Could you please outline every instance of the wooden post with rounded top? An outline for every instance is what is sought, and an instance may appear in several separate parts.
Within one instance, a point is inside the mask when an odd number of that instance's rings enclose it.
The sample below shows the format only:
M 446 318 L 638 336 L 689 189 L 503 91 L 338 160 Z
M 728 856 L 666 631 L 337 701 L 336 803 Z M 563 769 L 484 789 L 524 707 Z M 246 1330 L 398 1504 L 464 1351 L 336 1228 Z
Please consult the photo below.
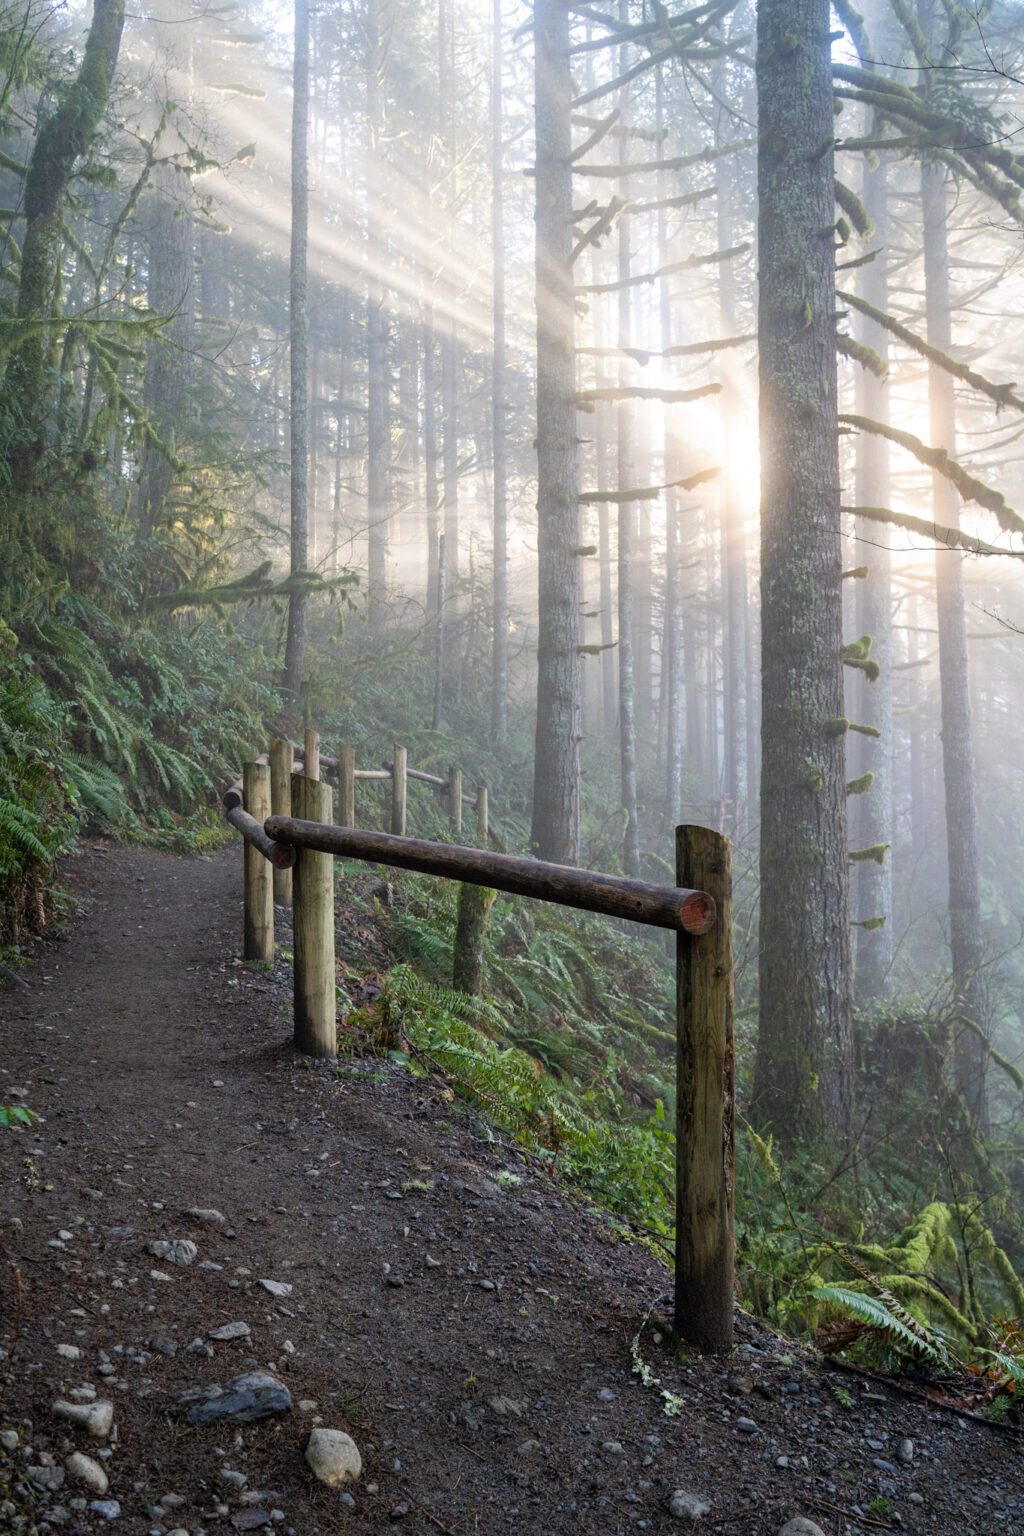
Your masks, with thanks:
M 304 733 L 304 776 L 314 780 L 320 780 L 320 738 L 318 733 L 308 726 Z
M 407 809 L 407 748 L 396 744 L 393 750 L 392 781 L 391 834 L 404 837 L 406 833 Z
M 476 806 L 476 824 L 477 840 L 486 847 L 489 839 L 489 792 L 487 784 L 480 784 L 477 791 Z
M 271 864 L 257 848 L 247 841 L 244 845 L 244 923 L 243 958 L 272 964 L 274 957 L 274 904 L 273 877 L 276 872 Z M 261 824 L 271 815 L 271 769 L 267 763 L 249 762 L 243 768 L 244 804 L 246 811 Z
M 450 826 L 454 835 L 460 836 L 462 831 L 462 770 L 452 765 L 449 772 L 448 795 L 449 803 Z
M 687 1343 L 709 1354 L 726 1355 L 733 1347 L 734 1232 L 733 1228 L 734 1116 L 733 978 L 731 944 L 731 847 L 725 835 L 699 826 L 676 827 L 676 874 L 678 884 L 700 888 L 715 900 L 718 920 L 701 936 L 677 932 L 677 1036 L 675 1328 Z
M 333 1057 L 337 1054 L 334 928 L 334 860 L 331 854 L 300 848 L 294 871 L 294 1041 L 297 1049 L 308 1056 Z M 333 816 L 333 798 L 330 785 L 298 774 L 292 776 L 293 814 L 298 820 L 329 824 Z
M 355 799 L 355 780 L 356 756 L 354 748 L 342 745 L 338 753 L 339 798 L 338 825 L 356 827 Z
M 292 816 L 291 797 L 291 780 L 294 756 L 291 742 L 281 738 L 272 738 L 269 749 L 271 809 L 273 815 Z M 274 900 L 284 906 L 292 905 L 292 870 L 275 868 L 273 872 L 273 890 Z

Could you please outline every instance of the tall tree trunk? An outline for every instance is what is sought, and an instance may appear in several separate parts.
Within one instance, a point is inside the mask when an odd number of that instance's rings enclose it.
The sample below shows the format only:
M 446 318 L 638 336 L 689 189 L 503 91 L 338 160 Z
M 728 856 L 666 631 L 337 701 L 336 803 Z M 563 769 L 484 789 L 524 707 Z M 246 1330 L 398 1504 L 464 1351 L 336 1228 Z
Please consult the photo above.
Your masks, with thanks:
M 969 678 L 962 557 L 940 548 L 936 554 L 937 615 L 941 688 L 941 737 L 948 867 L 949 923 L 955 1009 L 985 1032 L 988 1026 L 984 987 L 975 768 Z M 952 351 L 951 310 L 947 232 L 946 170 L 939 160 L 926 156 L 921 165 L 926 331 L 928 343 L 947 355 Z M 976 1124 L 987 1125 L 986 1071 L 988 1055 L 984 1041 L 962 1024 L 957 1030 L 954 1068 L 956 1083 Z M 929 364 L 929 398 L 932 445 L 956 457 L 956 411 L 953 377 L 938 365 Z M 935 472 L 932 483 L 933 519 L 948 526 L 959 526 L 959 494 L 947 477 Z
M 439 0 L 439 89 L 442 124 L 443 161 L 446 178 L 445 195 L 448 223 L 447 313 L 442 316 L 440 326 L 442 424 L 443 428 L 442 493 L 447 590 L 456 603 L 460 569 L 459 528 L 459 423 L 458 400 L 458 335 L 455 314 L 457 300 L 456 219 L 457 202 L 456 165 L 457 154 L 454 39 L 455 23 L 453 0 Z
M 62 240 L 62 216 L 66 195 L 77 160 L 88 152 L 105 112 L 110 88 L 119 53 L 124 21 L 124 0 L 96 0 L 79 72 L 37 134 L 29 161 L 24 187 L 25 230 L 15 314 L 19 320 L 34 322 L 47 321 L 55 314 Z M 45 327 L 33 327 L 10 358 L 3 383 L 9 419 L 20 421 L 20 434 L 9 455 L 13 489 L 24 494 L 30 488 L 47 445 L 51 389 L 47 365 L 51 341 Z
M 426 518 L 426 563 L 427 579 L 426 606 L 428 614 L 436 615 L 439 607 L 438 584 L 438 544 L 440 528 L 440 505 L 438 487 L 437 398 L 436 350 L 433 309 L 428 309 L 424 323 L 423 415 L 424 479 Z
M 720 525 L 723 596 L 723 789 L 727 804 L 727 823 L 734 836 L 742 830 L 748 794 L 746 767 L 746 712 L 748 705 L 746 663 L 748 612 L 746 556 L 744 544 L 738 470 L 741 453 L 738 433 L 740 402 L 734 363 L 729 352 L 724 352 L 721 365 L 724 472 L 721 479 Z M 734 157 L 727 155 L 717 162 L 716 232 L 718 249 L 730 249 L 734 239 L 733 206 L 737 190 Z M 718 269 L 719 319 L 721 337 L 732 337 L 739 328 L 734 263 L 725 260 Z M 725 140 L 722 110 L 716 112 L 716 148 Z
M 506 396 L 505 249 L 503 207 L 503 158 L 502 73 L 503 51 L 502 0 L 493 0 L 491 78 L 491 172 L 492 188 L 491 215 L 493 287 L 492 424 L 493 565 L 491 738 L 497 747 L 505 743 L 508 726 L 508 601 Z
M 535 61 L 538 530 L 538 679 L 532 841 L 539 857 L 574 865 L 579 859 L 580 795 L 581 671 L 578 638 L 580 590 L 574 340 L 575 306 L 571 257 L 572 221 L 569 23 L 568 0 L 536 0 L 534 15 Z
M 849 1133 L 852 1112 L 852 1036 L 844 742 L 842 733 L 841 565 L 833 240 L 826 233 L 835 222 L 832 89 L 828 0 L 762 0 L 758 10 L 760 440 L 761 444 L 763 761 L 761 809 L 760 1023 L 755 1074 L 754 1113 L 787 1145 Z
M 875 775 L 869 791 L 858 797 L 857 839 L 861 846 L 893 845 L 893 670 L 891 564 L 888 529 L 875 523 L 863 523 L 858 530 L 863 539 L 868 576 L 857 583 L 860 615 L 858 633 L 872 636 L 872 656 L 882 669 L 877 682 L 869 683 L 856 673 L 859 682 L 850 691 L 858 694 L 857 718 L 881 732 L 877 740 L 856 739 L 864 744 L 857 756 L 857 776 L 869 771 Z M 857 863 L 856 916 L 861 924 L 883 918 L 881 928 L 858 927 L 856 941 L 856 992 L 861 1003 L 889 999 L 893 955 L 892 854 L 880 864 L 871 859 Z M 875 226 L 871 242 L 880 249 L 877 257 L 862 269 L 860 292 L 869 303 L 885 314 L 889 309 L 887 166 L 884 158 L 875 165 L 865 164 L 862 201 Z M 886 440 L 872 433 L 860 433 L 857 443 L 856 496 L 858 506 L 887 507 L 890 499 L 889 452 Z M 863 367 L 858 370 L 858 409 L 863 415 L 887 424 L 889 418 L 889 385 Z M 886 329 L 866 317 L 860 328 L 860 342 L 873 348 L 884 362 L 889 354 Z
M 292 708 L 298 707 L 304 662 L 307 597 L 301 581 L 308 564 L 308 156 L 310 26 L 308 0 L 295 0 L 294 19 L 293 100 L 291 155 L 291 223 L 289 323 L 290 331 L 290 567 L 293 586 L 289 596 L 286 647 L 282 687 Z
M 623 869 L 627 876 L 638 877 L 640 872 L 637 775 L 636 652 L 635 593 L 637 550 L 637 526 L 636 503 L 624 501 L 618 504 L 618 643 L 620 782 L 621 805 L 625 816 L 622 856 Z M 628 386 L 634 379 L 635 365 L 621 353 L 632 345 L 631 326 L 631 289 L 626 285 L 631 274 L 630 221 L 620 217 L 617 232 L 618 265 L 617 328 L 616 345 L 620 349 L 619 386 Z M 617 471 L 619 492 L 638 485 L 635 463 L 635 405 L 626 397 L 617 405 Z M 623 132 L 618 139 L 618 163 L 625 164 L 629 156 L 628 136 Z M 629 51 L 625 46 L 618 50 L 620 74 L 628 67 Z M 621 22 L 628 22 L 628 0 L 619 0 L 618 15 Z M 627 104 L 627 92 L 621 98 L 622 109 Z
M 178 453 L 178 429 L 186 422 L 195 326 L 195 274 L 192 182 L 187 166 L 181 169 L 166 160 L 185 144 L 178 131 L 180 112 L 171 110 L 156 152 L 166 158 L 154 168 L 148 212 L 148 299 L 151 310 L 169 319 L 161 338 L 150 345 L 147 353 L 143 398 L 154 429 L 164 451 L 150 444 L 145 450 L 139 488 L 140 514 L 137 532 L 147 538 L 167 520 L 167 500 L 173 480 L 173 457 Z M 187 100 L 191 90 L 192 60 L 192 6 L 175 0 L 159 30 L 160 57 L 166 68 L 165 81 L 172 100 Z
M 382 217 L 383 139 L 384 126 L 381 93 L 387 54 L 387 41 L 381 29 L 381 0 L 368 0 L 365 23 L 367 103 L 367 220 L 370 272 L 367 290 L 367 539 L 368 543 L 367 588 L 368 615 L 371 626 L 379 626 L 384 620 L 387 592 L 388 521 L 390 514 L 390 435 L 388 361 L 388 319 L 385 309 L 385 287 L 378 274 L 388 268 L 387 237 Z

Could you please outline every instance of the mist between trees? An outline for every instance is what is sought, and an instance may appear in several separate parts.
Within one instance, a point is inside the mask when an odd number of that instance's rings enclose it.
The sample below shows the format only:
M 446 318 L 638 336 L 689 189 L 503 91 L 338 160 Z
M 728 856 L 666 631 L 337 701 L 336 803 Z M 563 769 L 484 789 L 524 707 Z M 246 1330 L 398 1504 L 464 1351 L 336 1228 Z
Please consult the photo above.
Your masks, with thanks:
M 458 762 L 488 784 L 507 845 L 556 861 L 669 880 L 673 824 L 703 820 L 735 839 L 743 1110 L 785 1147 L 863 1144 L 883 1062 L 935 1061 L 943 1114 L 965 1148 L 1001 1146 L 998 1189 L 1019 1188 L 1024 902 L 1020 705 L 1024 314 L 1024 8 L 1007 0 L 970 12 L 934 1 L 719 1 L 674 11 L 659 4 L 386 0 L 204 4 L 167 0 L 126 17 L 123 0 L 61 10 L 18 0 L 0 16 L 0 335 L 3 341 L 0 621 L 0 815 L 7 943 L 47 923 L 53 858 L 84 825 L 114 827 L 172 843 L 203 838 L 184 814 L 267 733 L 312 717 L 365 754 L 404 740 L 422 767 Z

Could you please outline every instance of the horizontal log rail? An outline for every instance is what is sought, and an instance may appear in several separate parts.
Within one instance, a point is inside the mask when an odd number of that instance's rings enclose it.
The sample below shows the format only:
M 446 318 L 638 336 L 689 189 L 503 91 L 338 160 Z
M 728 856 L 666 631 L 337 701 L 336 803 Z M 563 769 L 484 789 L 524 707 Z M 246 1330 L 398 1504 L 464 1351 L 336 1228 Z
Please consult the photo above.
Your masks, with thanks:
M 225 808 L 226 820 L 241 834 L 245 841 L 260 852 L 274 867 L 282 870 L 292 868 L 296 861 L 296 850 L 293 845 L 277 842 L 266 833 L 263 825 L 238 804 Z
M 291 817 L 271 816 L 264 827 L 271 838 L 294 846 L 486 886 L 512 894 L 536 898 L 693 935 L 706 934 L 715 923 L 715 900 L 705 892 L 666 886 L 478 849 L 303 821 Z
M 675 886 L 660 885 L 490 851 L 487 785 L 481 785 L 476 798 L 477 847 L 405 837 L 407 780 L 417 778 L 445 795 L 452 834 L 462 835 L 462 773 L 454 766 L 446 779 L 408 768 L 406 749 L 396 744 L 390 769 L 358 772 L 352 747 L 343 746 L 334 761 L 319 752 L 319 736 L 309 730 L 301 762 L 310 774 L 296 773 L 294 747 L 282 738 L 272 742 L 269 755 L 246 764 L 244 775 L 224 795 L 225 814 L 245 840 L 244 955 L 264 965 L 274 961 L 274 902 L 293 905 L 294 1033 L 296 1047 L 308 1055 L 334 1057 L 338 1051 L 335 945 L 335 856 L 390 866 L 461 882 L 453 974 L 459 987 L 482 973 L 484 927 L 495 890 L 668 929 L 676 934 L 676 1255 L 674 1325 L 685 1342 L 714 1354 L 727 1355 L 733 1346 L 733 1130 L 735 1119 L 733 1075 L 733 975 L 731 945 L 731 853 L 728 838 L 696 825 L 676 828 Z M 357 777 L 391 779 L 391 833 L 381 833 L 355 827 Z M 333 791 L 317 776 L 337 762 L 340 825 L 336 825 Z

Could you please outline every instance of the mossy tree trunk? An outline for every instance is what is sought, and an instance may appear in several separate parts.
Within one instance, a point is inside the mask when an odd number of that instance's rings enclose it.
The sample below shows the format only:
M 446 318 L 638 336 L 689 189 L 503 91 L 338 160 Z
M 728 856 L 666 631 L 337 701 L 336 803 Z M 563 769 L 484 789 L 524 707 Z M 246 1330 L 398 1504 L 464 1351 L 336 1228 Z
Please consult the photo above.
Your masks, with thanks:
M 758 11 L 757 73 L 760 143 L 758 179 L 762 602 L 762 698 L 760 1017 L 753 1106 L 757 1121 L 786 1145 L 847 1134 L 852 1114 L 852 1032 L 844 739 L 829 722 L 842 718 L 841 558 L 834 277 L 834 130 L 828 0 L 763 0 Z
M 479 996 L 482 990 L 483 978 L 484 944 L 488 918 L 496 897 L 495 889 L 460 883 L 457 910 L 457 924 L 453 950 L 453 988 L 472 996 Z
M 578 638 L 581 601 L 574 342 L 575 309 L 571 255 L 572 230 L 569 11 L 566 0 L 537 0 L 534 13 L 535 66 L 538 533 L 539 600 L 537 709 L 532 841 L 539 858 L 572 865 L 579 859 L 580 797 L 581 667 Z
M 10 416 L 21 421 L 18 440 L 12 452 L 10 468 L 14 491 L 25 493 L 31 488 L 46 447 L 51 405 L 51 387 L 48 363 L 51 341 L 47 328 L 34 323 L 54 317 L 57 309 L 64 205 L 76 162 L 87 153 L 105 113 L 112 79 L 118 58 L 124 22 L 124 0 L 95 0 L 92 20 L 78 74 L 61 95 L 53 113 L 43 121 L 32 150 L 24 186 L 25 233 L 16 306 L 17 318 L 34 324 L 8 363 L 3 389 Z

